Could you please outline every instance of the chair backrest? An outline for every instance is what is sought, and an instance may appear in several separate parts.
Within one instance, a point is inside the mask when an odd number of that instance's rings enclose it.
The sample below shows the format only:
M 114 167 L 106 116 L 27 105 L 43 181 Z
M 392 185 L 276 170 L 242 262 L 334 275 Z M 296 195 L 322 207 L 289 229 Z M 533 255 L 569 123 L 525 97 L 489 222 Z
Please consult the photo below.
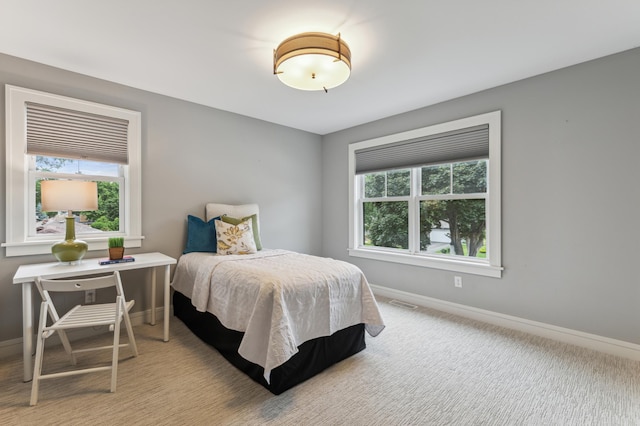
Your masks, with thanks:
M 123 296 L 122 286 L 119 272 L 115 271 L 114 273 L 103 276 L 87 278 L 61 279 L 42 279 L 38 277 L 36 280 L 36 285 L 44 301 L 50 301 L 49 292 L 73 292 L 91 290 L 110 287 L 116 287 L 117 295 Z

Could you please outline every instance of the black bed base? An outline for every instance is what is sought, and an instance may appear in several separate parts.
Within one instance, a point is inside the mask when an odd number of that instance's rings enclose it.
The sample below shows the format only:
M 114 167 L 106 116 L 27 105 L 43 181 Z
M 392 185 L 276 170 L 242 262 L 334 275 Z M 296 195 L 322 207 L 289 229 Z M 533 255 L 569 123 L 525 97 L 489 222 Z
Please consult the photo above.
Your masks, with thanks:
M 207 312 L 200 312 L 195 309 L 189 298 L 175 290 L 173 298 L 174 315 L 181 319 L 193 333 L 205 342 L 213 346 L 233 365 L 274 394 L 278 395 L 287 390 L 319 373 L 334 364 L 365 349 L 364 324 L 358 324 L 339 331 L 330 336 L 318 338 L 304 343 L 298 347 L 299 352 L 282 365 L 272 370 L 269 384 L 264 378 L 264 368 L 245 359 L 238 354 L 238 349 L 244 333 L 225 328 L 215 316 Z

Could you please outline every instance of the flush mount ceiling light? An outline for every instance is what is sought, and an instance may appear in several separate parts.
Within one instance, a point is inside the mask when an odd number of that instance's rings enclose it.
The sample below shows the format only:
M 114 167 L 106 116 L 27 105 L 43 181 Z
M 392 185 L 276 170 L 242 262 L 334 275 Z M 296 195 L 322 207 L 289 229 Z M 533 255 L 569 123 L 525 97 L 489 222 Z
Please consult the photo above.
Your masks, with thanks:
M 292 36 L 284 40 L 274 51 L 274 72 L 283 83 L 291 87 L 302 90 L 327 90 L 336 87 L 343 83 L 349 78 L 351 69 L 351 52 L 346 42 L 338 35 L 316 32 L 308 32 Z

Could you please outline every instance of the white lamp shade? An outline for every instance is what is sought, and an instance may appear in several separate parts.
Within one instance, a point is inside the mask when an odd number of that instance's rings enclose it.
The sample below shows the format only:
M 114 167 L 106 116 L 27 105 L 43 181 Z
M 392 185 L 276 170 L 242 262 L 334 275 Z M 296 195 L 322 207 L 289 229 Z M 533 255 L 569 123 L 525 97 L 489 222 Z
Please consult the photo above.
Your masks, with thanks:
M 47 180 L 41 182 L 41 206 L 42 211 L 88 211 L 97 210 L 98 206 L 97 186 L 96 182 L 61 180 Z

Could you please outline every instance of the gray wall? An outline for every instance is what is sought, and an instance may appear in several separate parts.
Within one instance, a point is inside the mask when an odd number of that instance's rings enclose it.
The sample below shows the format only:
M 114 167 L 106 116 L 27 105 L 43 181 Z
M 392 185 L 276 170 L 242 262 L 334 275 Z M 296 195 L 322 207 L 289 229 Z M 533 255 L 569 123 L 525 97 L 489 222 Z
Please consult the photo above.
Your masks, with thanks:
M 262 238 L 267 247 L 280 247 L 347 260 L 361 267 L 373 284 L 640 344 L 640 287 L 634 266 L 640 234 L 636 224 L 640 215 L 638 195 L 640 145 L 638 127 L 640 120 L 640 48 L 325 136 L 318 136 L 6 56 L 0 54 L 0 90 L 3 98 L 6 83 L 141 111 L 143 116 L 143 232 L 146 237 L 141 251 L 161 251 L 177 258 L 184 246 L 186 214 L 203 215 L 205 201 L 236 203 L 257 202 L 261 207 Z M 348 242 L 347 147 L 350 143 L 499 109 L 503 111 L 503 175 L 502 238 L 504 274 L 502 280 L 463 274 L 464 289 L 453 288 L 454 273 L 348 257 L 346 249 Z M 21 289 L 10 282 L 19 264 L 51 261 L 50 255 L 7 258 L 0 252 L 0 342 L 21 337 Z M 147 274 L 128 272 L 124 277 L 128 295 L 136 299 L 136 309 L 149 309 L 148 294 L 136 287 L 136 281 L 146 281 Z M 0 189 L 3 194 L 0 210 L 0 241 L 5 241 L 5 179 L 4 120 L 0 120 Z M 4 118 L 4 102 L 0 102 L 0 116 Z
M 349 261 L 361 267 L 371 283 L 412 293 L 640 344 L 640 280 L 638 276 L 638 245 L 640 241 L 640 166 L 640 48 L 514 83 L 328 135 L 323 138 L 323 255 Z M 347 148 L 350 143 L 465 117 L 494 110 L 502 110 L 502 246 L 504 273 L 501 279 L 462 274 L 465 287 L 458 289 L 453 286 L 454 273 L 351 257 L 347 253 L 348 238 Z
M 289 249 L 312 254 L 321 254 L 320 210 L 321 174 L 321 140 L 320 136 L 92 78 L 0 54 L 0 141 L 0 190 L 3 194 L 0 209 L 0 241 L 5 242 L 6 195 L 4 84 L 10 84 L 134 110 L 142 112 L 142 227 L 145 238 L 142 249 L 129 250 L 128 253 L 158 251 L 177 258 L 183 249 L 186 236 L 186 218 L 188 214 L 204 217 L 204 204 L 209 201 L 228 203 L 259 203 L 261 211 L 261 233 L 264 246 Z M 0 342 L 22 337 L 21 288 L 12 284 L 12 277 L 19 265 L 26 263 L 48 262 L 54 259 L 49 255 L 6 258 L 4 247 L 0 252 Z M 135 283 L 148 283 L 148 272 L 125 272 L 123 278 L 128 297 L 136 299 L 134 310 L 150 309 L 149 292 Z M 106 253 L 90 252 L 87 257 L 105 257 Z

